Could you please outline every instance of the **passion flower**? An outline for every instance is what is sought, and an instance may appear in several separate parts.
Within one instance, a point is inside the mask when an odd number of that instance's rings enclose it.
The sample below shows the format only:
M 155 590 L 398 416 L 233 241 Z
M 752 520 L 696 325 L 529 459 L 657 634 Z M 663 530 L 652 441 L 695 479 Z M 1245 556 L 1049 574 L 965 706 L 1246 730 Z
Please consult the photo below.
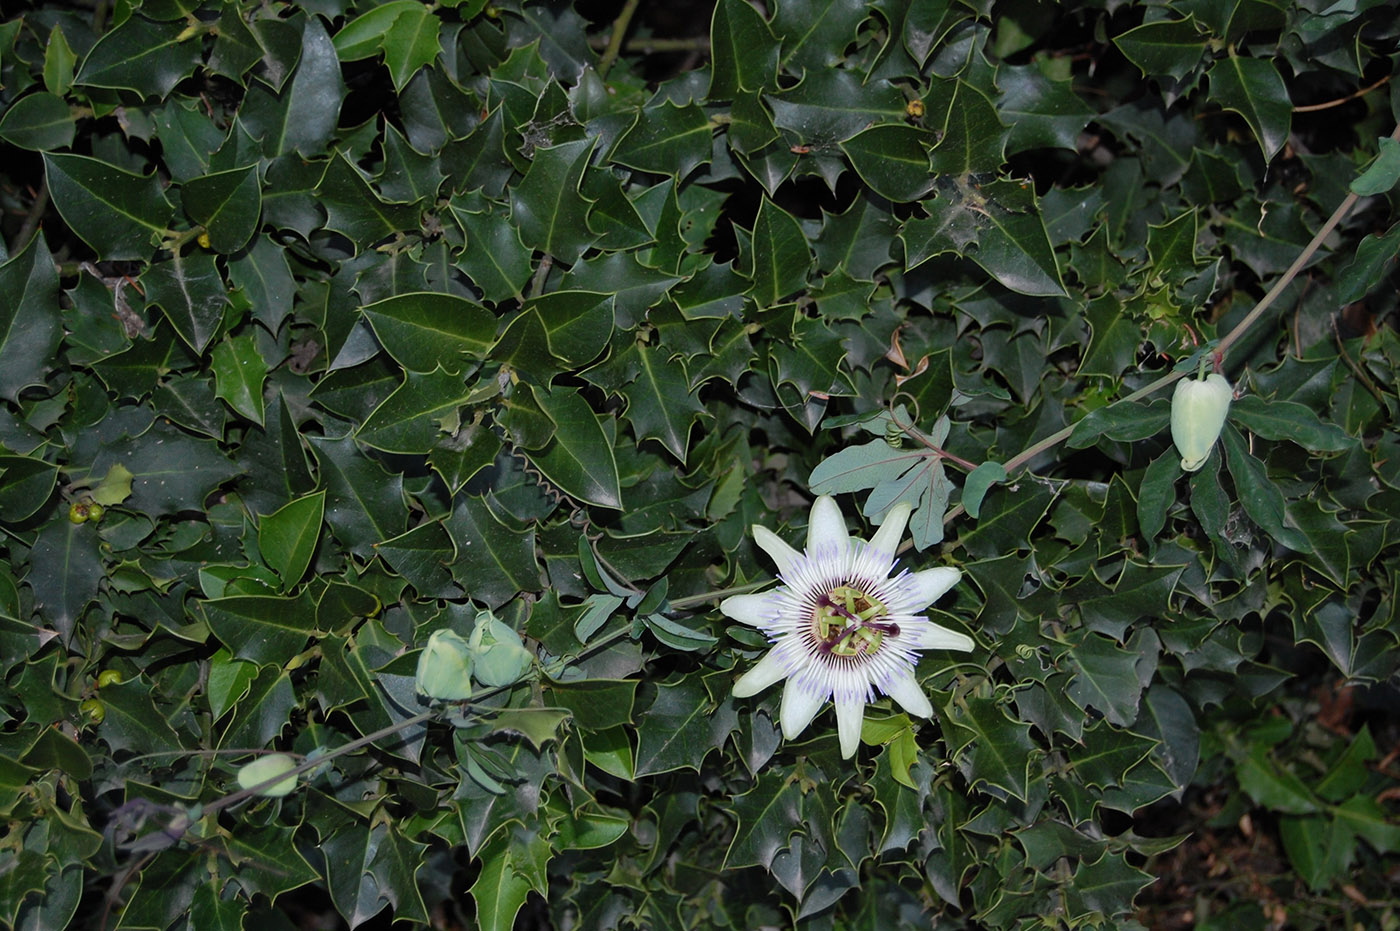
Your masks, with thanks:
M 1181 456 L 1181 468 L 1189 473 L 1199 470 L 1207 459 L 1224 425 L 1233 394 L 1231 385 L 1220 373 L 1213 373 L 1203 379 L 1183 379 L 1177 383 L 1172 400 L 1170 419 L 1170 429 L 1173 442 Z
M 782 584 L 770 592 L 729 597 L 719 607 L 726 616 L 764 631 L 773 648 L 734 684 L 733 695 L 746 698 L 785 678 L 779 721 L 786 740 L 798 737 L 830 698 L 835 705 L 840 746 L 844 758 L 853 756 L 858 746 L 864 710 L 876 691 L 892 698 L 910 714 L 928 718 L 933 707 L 913 675 L 919 650 L 938 649 L 969 651 L 975 646 L 970 637 L 934 624 L 919 613 L 959 582 L 960 571 L 946 566 L 890 575 L 896 564 L 895 551 L 911 512 L 907 503 L 894 506 L 868 544 L 849 535 L 839 508 L 830 496 L 820 496 L 811 509 L 805 553 L 799 553 L 766 528 L 753 526 L 755 542 L 776 562 Z

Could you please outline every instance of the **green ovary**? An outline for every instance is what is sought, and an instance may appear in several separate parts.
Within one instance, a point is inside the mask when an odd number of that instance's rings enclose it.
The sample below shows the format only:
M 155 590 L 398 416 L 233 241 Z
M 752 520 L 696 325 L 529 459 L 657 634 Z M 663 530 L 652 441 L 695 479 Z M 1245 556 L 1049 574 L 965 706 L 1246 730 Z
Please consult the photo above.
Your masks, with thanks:
M 888 610 L 884 604 L 859 590 L 848 586 L 840 586 L 821 599 L 812 616 L 812 631 L 823 652 L 846 657 L 874 654 L 879 648 L 886 634 L 897 632 L 897 628 L 890 630 L 891 626 L 880 622 Z

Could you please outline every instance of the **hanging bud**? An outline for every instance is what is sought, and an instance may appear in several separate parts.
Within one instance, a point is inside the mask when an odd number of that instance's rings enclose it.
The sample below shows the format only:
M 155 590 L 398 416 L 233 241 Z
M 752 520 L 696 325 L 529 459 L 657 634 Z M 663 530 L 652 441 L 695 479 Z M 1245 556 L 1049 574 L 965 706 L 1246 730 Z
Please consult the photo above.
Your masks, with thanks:
M 464 700 L 471 696 L 471 677 L 473 669 L 473 654 L 466 641 L 453 631 L 442 629 L 433 632 L 419 657 L 415 680 L 416 692 L 431 698 L 451 701 Z
M 293 770 L 297 765 L 294 759 L 286 754 L 274 753 L 261 756 L 240 768 L 236 777 L 241 788 L 250 789 Z M 278 798 L 288 795 L 297 787 L 297 776 L 290 776 L 257 790 L 258 795 L 273 798 Z
M 1203 379 L 1184 379 L 1178 382 L 1173 396 L 1170 418 L 1170 428 L 1173 441 L 1182 458 L 1181 466 L 1184 471 L 1193 472 L 1201 468 L 1208 457 L 1224 425 L 1232 397 L 1232 387 L 1222 375 L 1214 373 Z
M 510 685 L 519 680 L 530 666 L 532 656 L 522 643 L 517 633 L 489 612 L 478 614 L 469 644 L 475 659 L 474 673 L 479 682 L 490 687 L 498 687 Z

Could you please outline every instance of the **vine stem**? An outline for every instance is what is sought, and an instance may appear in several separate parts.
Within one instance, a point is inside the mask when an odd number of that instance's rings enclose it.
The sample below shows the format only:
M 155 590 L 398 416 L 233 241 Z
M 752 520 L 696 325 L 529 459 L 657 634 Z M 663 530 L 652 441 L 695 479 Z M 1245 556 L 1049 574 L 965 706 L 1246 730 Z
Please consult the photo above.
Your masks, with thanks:
M 1275 302 L 1360 198 L 1356 193 L 1350 192 L 1338 206 L 1279 279 L 1247 315 L 1218 342 L 1216 351 L 1222 356 Z M 1072 434 L 1075 425 L 1070 425 L 1044 438 L 1006 462 L 1004 466 L 1009 475 L 1042 453 L 1060 444 Z M 1187 372 L 1171 372 L 1113 403 L 1128 403 L 1149 395 L 1177 381 Z M 961 504 L 945 513 L 944 524 L 948 524 L 966 511 Z M 1389 136 L 1393 140 L 1400 141 L 1400 123 Z
M 600 78 L 605 78 L 618 57 L 622 47 L 626 32 L 641 0 L 627 0 L 622 10 L 614 21 L 607 46 L 600 59 L 597 68 L 597 72 Z

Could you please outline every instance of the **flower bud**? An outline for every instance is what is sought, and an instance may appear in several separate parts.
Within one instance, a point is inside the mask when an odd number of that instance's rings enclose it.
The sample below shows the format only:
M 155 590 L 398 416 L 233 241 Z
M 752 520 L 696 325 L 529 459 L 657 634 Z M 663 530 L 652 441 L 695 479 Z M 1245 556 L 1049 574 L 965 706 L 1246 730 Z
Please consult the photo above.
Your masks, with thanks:
M 1214 372 L 1203 380 L 1185 379 L 1178 382 L 1173 396 L 1170 418 L 1172 440 L 1182 457 L 1181 466 L 1184 471 L 1193 472 L 1201 468 L 1209 454 L 1224 425 L 1232 398 L 1232 387 L 1222 375 Z
M 440 629 L 432 633 L 427 644 L 420 654 L 416 671 L 415 684 L 417 692 L 430 698 L 452 701 L 465 700 L 471 696 L 471 678 L 473 667 L 473 654 L 467 643 L 461 636 L 450 630 Z
M 489 612 L 479 614 L 469 642 L 475 661 L 474 673 L 479 682 L 490 687 L 506 686 L 518 681 L 529 667 L 532 657 L 517 633 Z
M 242 789 L 250 789 L 296 768 L 297 764 L 293 758 L 286 754 L 272 753 L 260 757 L 240 768 L 237 775 L 237 781 Z M 273 798 L 278 798 L 288 795 L 297 787 L 297 776 L 290 776 L 257 790 L 258 795 Z

